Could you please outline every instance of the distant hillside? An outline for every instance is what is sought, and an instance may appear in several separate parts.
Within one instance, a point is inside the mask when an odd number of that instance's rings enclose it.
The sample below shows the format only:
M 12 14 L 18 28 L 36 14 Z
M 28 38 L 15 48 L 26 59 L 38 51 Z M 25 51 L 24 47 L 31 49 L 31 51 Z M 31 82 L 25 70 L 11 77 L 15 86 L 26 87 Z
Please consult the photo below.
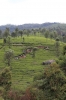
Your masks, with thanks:
M 54 29 L 64 30 L 65 33 L 66 31 L 66 24 L 56 23 L 45 23 L 41 24 L 29 24 L 17 25 L 13 25 L 7 24 L 9 25 L 4 25 L 0 26 L 0 30 L 4 31 L 7 26 L 10 30 L 10 32 L 14 31 L 16 27 L 20 30 L 27 29 L 39 28 L 43 28 Z

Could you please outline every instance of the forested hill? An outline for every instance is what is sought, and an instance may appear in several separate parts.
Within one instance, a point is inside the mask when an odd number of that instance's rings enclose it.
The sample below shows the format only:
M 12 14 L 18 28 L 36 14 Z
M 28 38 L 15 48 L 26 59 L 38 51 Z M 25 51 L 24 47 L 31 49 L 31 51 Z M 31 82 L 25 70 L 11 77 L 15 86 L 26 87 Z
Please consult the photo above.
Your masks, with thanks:
M 41 24 L 29 24 L 17 25 L 10 25 L 12 24 L 4 25 L 0 26 L 0 30 L 4 31 L 6 28 L 6 27 L 10 29 L 11 32 L 15 30 L 16 26 L 19 30 L 28 29 L 38 28 L 42 28 L 55 29 L 59 29 L 64 30 L 65 33 L 66 31 L 66 24 L 56 23 L 45 23 Z

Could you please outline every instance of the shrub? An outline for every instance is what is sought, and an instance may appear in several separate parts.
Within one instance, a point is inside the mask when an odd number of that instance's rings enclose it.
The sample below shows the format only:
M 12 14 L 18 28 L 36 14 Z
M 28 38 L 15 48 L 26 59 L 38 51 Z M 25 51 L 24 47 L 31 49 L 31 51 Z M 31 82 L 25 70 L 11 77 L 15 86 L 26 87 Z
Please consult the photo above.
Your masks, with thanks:
M 44 95 L 46 100 L 65 100 L 66 96 L 66 89 L 65 91 L 66 85 L 66 78 L 64 74 L 59 67 L 59 65 L 55 63 L 52 64 L 48 66 L 50 67 L 46 67 L 44 71 L 44 77 L 41 79 L 37 81 L 37 87 L 41 90 L 43 91 Z
M 0 85 L 3 89 L 2 98 L 3 96 L 4 100 L 7 100 L 7 92 L 10 90 L 12 82 L 11 81 L 11 73 L 9 68 L 6 68 L 1 72 L 0 77 Z
M 66 53 L 62 58 L 62 60 L 60 62 L 60 67 L 64 72 L 66 76 Z

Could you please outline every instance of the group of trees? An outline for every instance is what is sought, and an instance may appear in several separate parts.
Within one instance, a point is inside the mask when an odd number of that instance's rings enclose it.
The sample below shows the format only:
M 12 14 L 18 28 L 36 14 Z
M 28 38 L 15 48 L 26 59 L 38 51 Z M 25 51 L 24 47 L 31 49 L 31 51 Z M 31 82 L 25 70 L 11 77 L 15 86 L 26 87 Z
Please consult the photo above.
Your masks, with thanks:
M 35 87 L 37 87 L 38 91 L 42 91 L 42 94 L 40 94 L 40 99 L 38 100 L 65 100 L 66 98 L 66 77 L 62 70 L 60 69 L 59 64 L 58 66 L 56 63 L 52 64 L 44 69 L 44 73 L 42 73 L 41 77 L 39 74 L 39 78 L 37 78 L 33 81 L 35 81 Z
M 41 35 L 47 38 L 56 39 L 58 37 L 60 41 L 66 42 L 66 34 L 62 29 L 60 32 L 60 29 L 55 29 L 51 28 L 53 29 L 47 28 L 49 29 L 45 28 L 41 28 L 31 29 L 27 29 L 19 30 L 17 26 L 13 32 L 10 32 L 10 29 L 8 28 L 7 27 L 3 33 L 0 29 L 0 38 L 5 37 L 7 38 L 9 35 L 13 37 L 21 36 L 22 37 L 24 35 L 28 35 L 26 36 L 32 35 L 36 36 L 38 33 L 38 36 L 40 32 L 40 36 Z
M 60 41 L 65 42 L 66 42 L 66 32 L 64 35 L 61 31 L 59 34 L 59 31 L 55 30 L 45 29 L 41 29 L 41 31 L 40 31 L 42 35 L 43 35 L 47 38 L 55 39 L 55 41 L 57 37 L 58 37 Z

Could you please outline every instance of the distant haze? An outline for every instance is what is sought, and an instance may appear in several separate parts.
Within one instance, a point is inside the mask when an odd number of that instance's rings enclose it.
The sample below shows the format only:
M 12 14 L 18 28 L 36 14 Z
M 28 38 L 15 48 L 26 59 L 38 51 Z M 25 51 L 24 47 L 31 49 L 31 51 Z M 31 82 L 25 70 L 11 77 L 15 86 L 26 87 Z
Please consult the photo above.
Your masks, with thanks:
M 27 23 L 37 23 L 41 24 L 39 23 L 50 22 L 55 22 L 66 23 L 66 0 L 0 0 L 0 25 L 10 24 L 19 25 Z

